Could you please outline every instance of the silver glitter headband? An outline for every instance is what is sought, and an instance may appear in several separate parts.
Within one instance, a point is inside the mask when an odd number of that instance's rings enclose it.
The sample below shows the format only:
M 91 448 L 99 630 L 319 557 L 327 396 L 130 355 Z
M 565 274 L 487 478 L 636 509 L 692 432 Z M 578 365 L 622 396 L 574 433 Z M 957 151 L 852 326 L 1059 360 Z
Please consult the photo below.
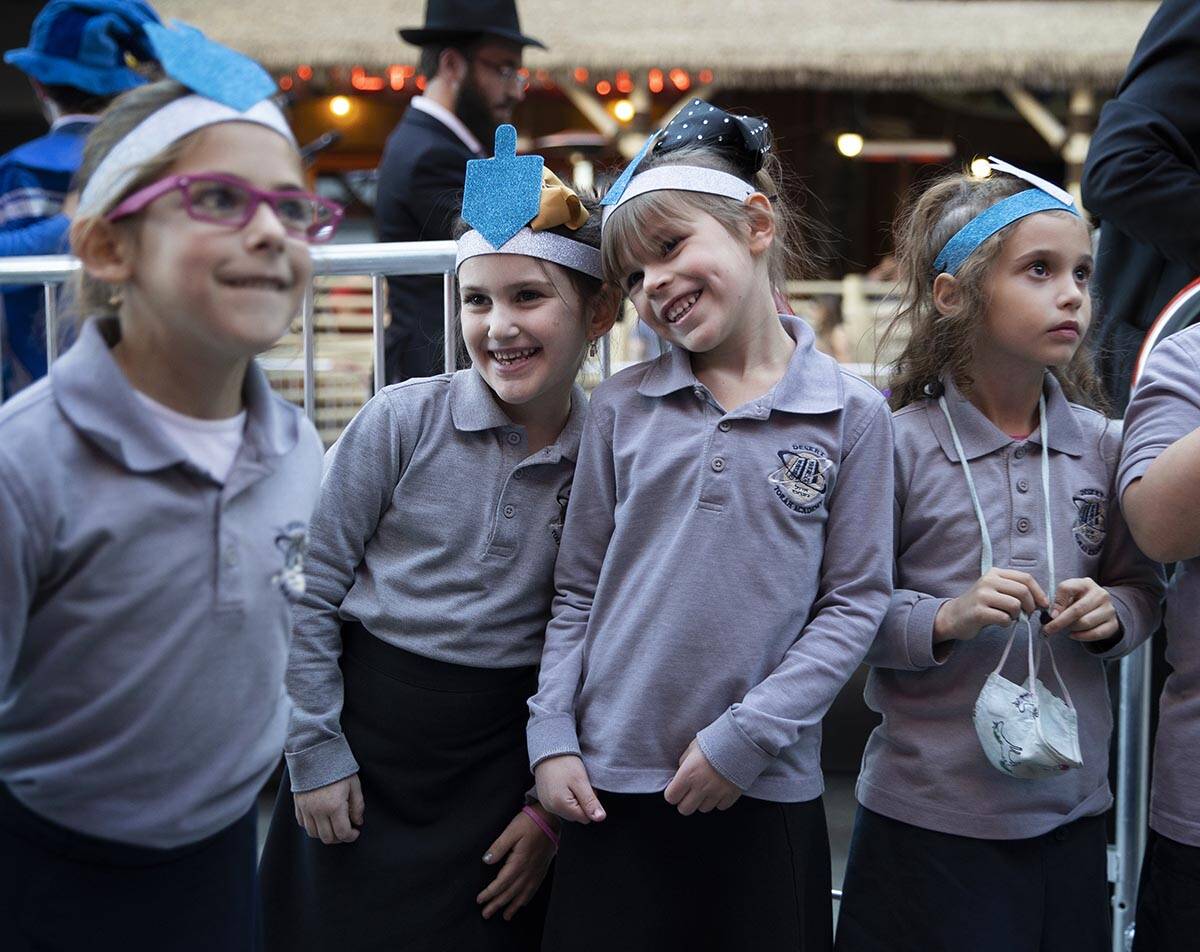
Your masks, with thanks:
M 77 215 L 97 214 L 109 200 L 119 196 L 136 176 L 143 165 L 174 143 L 193 132 L 211 125 L 234 121 L 252 122 L 274 130 L 294 144 L 295 139 L 280 109 L 271 100 L 262 100 L 243 112 L 202 96 L 193 94 L 173 101 L 146 118 L 118 142 L 98 166 L 81 195 Z
M 757 191 L 755 187 L 738 177 L 718 170 L 696 166 L 678 165 L 664 165 L 636 174 L 631 180 L 616 203 L 603 208 L 602 227 L 613 212 L 630 199 L 649 192 L 661 190 L 678 190 L 723 196 L 742 202 Z
M 523 227 L 511 238 L 499 247 L 494 246 L 476 230 L 468 231 L 457 240 L 456 271 L 467 259 L 482 255 L 503 254 L 522 255 L 546 260 L 602 280 L 601 254 L 599 249 L 555 233 L 544 231 L 534 231 L 528 227 Z

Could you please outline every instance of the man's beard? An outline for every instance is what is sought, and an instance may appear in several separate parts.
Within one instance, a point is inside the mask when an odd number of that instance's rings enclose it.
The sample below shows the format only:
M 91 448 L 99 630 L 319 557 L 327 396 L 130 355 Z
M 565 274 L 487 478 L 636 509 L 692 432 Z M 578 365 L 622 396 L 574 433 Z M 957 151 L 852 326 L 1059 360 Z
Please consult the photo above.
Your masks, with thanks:
M 494 116 L 491 109 L 471 78 L 461 86 L 454 112 L 467 128 L 479 141 L 486 153 L 491 153 L 496 129 L 500 123 Z

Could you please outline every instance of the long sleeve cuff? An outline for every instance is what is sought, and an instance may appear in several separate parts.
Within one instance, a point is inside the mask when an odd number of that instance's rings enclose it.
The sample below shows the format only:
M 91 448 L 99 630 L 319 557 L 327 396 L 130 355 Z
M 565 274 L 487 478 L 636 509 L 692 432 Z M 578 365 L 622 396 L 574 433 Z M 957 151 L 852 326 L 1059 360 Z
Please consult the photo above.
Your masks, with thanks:
M 731 708 L 697 735 L 698 745 L 715 770 L 743 791 L 748 790 L 775 758 L 751 740 L 736 723 Z
M 908 618 L 905 631 L 908 660 L 912 670 L 920 670 L 940 666 L 948 655 L 948 650 L 940 658 L 935 654 L 933 638 L 934 621 L 940 609 L 950 599 L 929 597 L 922 597 L 913 605 Z
M 531 719 L 527 728 L 527 744 L 531 771 L 541 762 L 551 757 L 563 755 L 581 756 L 580 748 L 573 713 Z
M 300 751 L 285 753 L 293 793 L 306 792 L 338 781 L 358 772 L 359 767 L 344 736 L 340 734 Z

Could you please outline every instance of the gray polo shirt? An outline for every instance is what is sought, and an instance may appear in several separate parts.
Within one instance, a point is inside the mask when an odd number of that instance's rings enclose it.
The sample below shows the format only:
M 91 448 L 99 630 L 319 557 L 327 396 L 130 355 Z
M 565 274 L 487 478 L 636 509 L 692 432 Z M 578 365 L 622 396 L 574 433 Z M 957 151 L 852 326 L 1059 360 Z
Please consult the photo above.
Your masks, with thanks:
M 293 791 L 306 791 L 348 776 L 359 768 L 340 729 L 343 684 L 339 667 L 342 620 L 356 619 L 383 641 L 428 658 L 476 667 L 503 668 L 537 664 L 553 595 L 553 570 L 586 410 L 586 395 L 576 386 L 568 420 L 557 441 L 530 456 L 525 430 L 510 421 L 479 374 L 474 369 L 409 381 L 385 388 L 363 407 L 328 454 L 308 559 L 308 589 L 297 614 L 287 684 L 295 706 L 289 732 L 287 756 Z
M 869 739 L 857 788 L 858 801 L 875 812 L 928 829 L 986 839 L 1012 839 L 1036 836 L 1080 817 L 1104 812 L 1111 803 L 1107 774 L 1111 716 L 1103 661 L 1127 653 L 1147 638 L 1158 624 L 1162 570 L 1137 551 L 1113 495 L 1121 424 L 1067 401 L 1053 376 L 1045 376 L 1055 561 L 1058 580 L 1091 576 L 1109 590 L 1124 632 L 1120 641 L 1100 654 L 1060 634 L 1052 638 L 1055 658 L 1077 708 L 1083 767 L 1031 781 L 1003 775 L 987 761 L 971 717 L 975 700 L 1002 653 L 1009 630 L 987 626 L 973 640 L 951 642 L 944 660 L 934 661 L 932 634 L 934 618 L 943 602 L 964 592 L 980 577 L 980 530 L 946 421 L 936 401 L 919 401 L 896 412 L 896 592 L 868 659 L 867 705 L 884 717 Z M 1048 587 L 1040 432 L 1021 442 L 1000 431 L 949 382 L 946 397 L 970 465 L 992 539 L 995 566 L 1028 572 Z M 1022 631 L 1002 673 L 1012 681 L 1024 681 L 1027 655 Z M 1043 682 L 1059 693 L 1045 656 Z
M 693 737 L 717 771 L 754 797 L 785 802 L 813 799 L 823 791 L 819 754 L 822 716 L 869 646 L 887 605 L 891 589 L 892 420 L 879 393 L 814 349 L 812 333 L 802 321 L 785 315 L 781 320 L 797 344 L 784 376 L 768 394 L 728 412 L 693 375 L 689 354 L 680 348 L 615 375 L 594 393 L 556 574 L 557 593 L 527 735 L 531 763 L 562 753 L 580 753 L 595 787 L 612 792 L 656 792 L 666 787 Z
M 262 372 L 252 364 L 243 389 L 248 414 L 244 441 L 224 486 L 190 463 L 138 398 L 108 351 L 119 332 L 114 321 L 91 321 L 47 377 L 0 409 L 0 779 L 31 811 L 76 831 L 142 846 L 170 848 L 211 836 L 246 813 L 278 760 L 288 718 L 284 679 L 291 601 L 302 582 L 304 541 L 318 486 L 321 461 L 320 439 L 301 413 L 271 393 Z
M 1200 557 L 1177 563 L 1166 602 L 1167 659 L 1172 669 L 1161 695 L 1155 749 L 1150 825 L 1161 835 L 1200 848 L 1200 610 Z M 1170 445 L 1200 427 L 1200 327 L 1191 327 L 1171 336 L 1154 348 L 1125 414 L 1125 435 L 1117 487 L 1121 496 L 1130 484 L 1143 476 L 1151 463 Z

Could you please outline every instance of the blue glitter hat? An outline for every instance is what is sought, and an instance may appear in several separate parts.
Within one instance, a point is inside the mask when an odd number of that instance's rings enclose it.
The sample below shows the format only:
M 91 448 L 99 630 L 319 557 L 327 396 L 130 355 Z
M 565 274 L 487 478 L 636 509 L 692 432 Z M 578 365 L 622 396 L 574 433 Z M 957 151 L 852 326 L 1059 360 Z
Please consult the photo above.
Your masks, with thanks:
M 468 160 L 461 217 L 472 227 L 457 242 L 456 270 L 465 261 L 481 255 L 510 254 L 540 258 L 600 278 L 602 271 L 599 248 L 550 230 L 561 225 L 574 231 L 588 219 L 588 213 L 576 195 L 547 169 L 541 156 L 516 156 L 516 128 L 505 123 L 496 130 L 493 159 Z
M 536 155 L 516 156 L 516 130 L 512 125 L 504 124 L 497 128 L 495 135 L 494 158 L 467 161 L 462 212 L 462 218 L 494 246 L 500 247 L 539 213 L 544 159 Z
M 44 84 L 68 86 L 96 95 L 114 95 L 142 84 L 147 80 L 128 65 L 127 54 L 141 61 L 151 59 L 143 30 L 144 24 L 160 22 L 157 13 L 143 0 L 51 0 L 35 18 L 28 47 L 6 51 L 4 61 Z

